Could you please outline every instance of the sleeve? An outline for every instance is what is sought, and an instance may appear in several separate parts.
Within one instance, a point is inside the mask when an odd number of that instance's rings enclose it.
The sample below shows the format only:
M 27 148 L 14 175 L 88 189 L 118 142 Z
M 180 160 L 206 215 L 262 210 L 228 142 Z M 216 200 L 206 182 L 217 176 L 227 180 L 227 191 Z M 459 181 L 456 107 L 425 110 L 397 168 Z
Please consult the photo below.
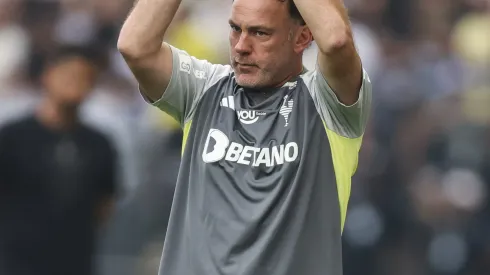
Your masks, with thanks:
M 157 102 L 150 103 L 171 116 L 183 126 L 187 121 L 191 119 L 196 107 L 203 95 L 210 87 L 218 82 L 217 81 L 231 73 L 231 66 L 212 64 L 205 60 L 200 60 L 190 55 L 186 52 L 169 45 L 172 52 L 173 64 L 172 74 L 170 82 L 162 97 Z
M 317 64 L 316 70 L 311 71 L 306 73 L 303 78 L 319 112 L 327 128 L 344 137 L 351 138 L 357 138 L 363 135 L 366 127 L 371 109 L 372 93 L 372 85 L 367 73 L 363 68 L 362 83 L 357 102 L 349 106 L 341 103 L 323 75 L 320 71 Z

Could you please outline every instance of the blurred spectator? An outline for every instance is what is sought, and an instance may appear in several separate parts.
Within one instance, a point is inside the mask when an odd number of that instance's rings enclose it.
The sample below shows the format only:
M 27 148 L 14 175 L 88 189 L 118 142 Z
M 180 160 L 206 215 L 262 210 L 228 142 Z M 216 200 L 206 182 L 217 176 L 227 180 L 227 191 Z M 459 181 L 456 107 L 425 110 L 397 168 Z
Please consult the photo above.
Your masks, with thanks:
M 71 47 L 61 47 L 54 56 L 50 56 L 49 62 L 43 71 L 41 77 L 45 93 L 43 99 L 35 113 L 4 126 L 0 133 L 0 274 L 21 275 L 92 274 L 96 234 L 97 227 L 107 220 L 112 208 L 116 188 L 115 173 L 116 155 L 110 143 L 103 135 L 81 123 L 79 119 L 78 108 L 91 91 L 97 76 L 101 58 L 94 50 Z
M 27 35 L 23 28 L 18 23 L 16 20 L 18 19 L 20 6 L 18 1 L 12 0 L 5 0 L 0 2 L 0 64 L 3 64 L 0 67 L 0 91 L 6 87 L 8 82 L 14 75 L 14 74 L 26 60 L 28 52 L 28 46 L 29 40 Z

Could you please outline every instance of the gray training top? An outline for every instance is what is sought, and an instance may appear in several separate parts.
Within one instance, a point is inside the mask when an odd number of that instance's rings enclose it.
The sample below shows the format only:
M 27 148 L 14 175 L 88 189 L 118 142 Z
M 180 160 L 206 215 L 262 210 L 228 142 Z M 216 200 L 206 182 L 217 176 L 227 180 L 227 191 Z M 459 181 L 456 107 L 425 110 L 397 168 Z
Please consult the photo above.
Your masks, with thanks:
M 275 90 L 265 99 L 256 103 L 247 91 L 236 83 L 231 66 L 217 65 L 197 59 L 178 49 L 171 47 L 173 55 L 173 74 L 169 85 L 162 98 L 153 104 L 179 121 L 184 130 L 183 156 L 161 262 L 159 275 L 342 275 L 341 235 L 350 193 L 351 178 L 356 169 L 359 150 L 371 103 L 371 84 L 365 70 L 359 101 L 350 107 L 340 103 L 319 70 L 306 72 Z

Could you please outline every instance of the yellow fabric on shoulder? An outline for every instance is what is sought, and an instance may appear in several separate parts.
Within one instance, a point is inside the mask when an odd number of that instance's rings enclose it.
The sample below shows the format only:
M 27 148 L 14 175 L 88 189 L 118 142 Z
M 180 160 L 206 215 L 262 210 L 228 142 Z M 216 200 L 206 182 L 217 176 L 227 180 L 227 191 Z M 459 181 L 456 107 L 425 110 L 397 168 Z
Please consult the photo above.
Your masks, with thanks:
M 161 111 L 157 108 L 150 108 L 149 110 L 149 114 L 154 122 L 156 127 L 171 130 L 177 130 L 181 128 L 180 123 L 172 117 L 166 113 Z
M 356 138 L 350 138 L 344 137 L 329 129 L 324 124 L 330 145 L 334 169 L 336 177 L 336 181 L 339 199 L 341 214 L 341 227 L 343 231 L 346 218 L 348 205 L 351 191 L 351 180 L 357 169 L 358 164 L 359 152 L 361 147 L 363 136 Z
M 190 129 L 191 129 L 192 121 L 193 120 L 191 120 L 186 123 L 185 124 L 183 130 L 183 135 L 182 146 L 181 153 L 183 156 L 185 148 L 187 141 Z

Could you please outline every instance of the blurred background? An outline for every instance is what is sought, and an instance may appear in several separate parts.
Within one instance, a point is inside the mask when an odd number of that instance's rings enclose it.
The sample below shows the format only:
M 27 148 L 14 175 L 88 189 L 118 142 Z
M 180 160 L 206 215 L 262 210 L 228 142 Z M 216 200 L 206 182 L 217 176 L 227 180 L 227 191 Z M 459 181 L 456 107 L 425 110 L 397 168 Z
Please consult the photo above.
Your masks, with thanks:
M 374 109 L 364 140 L 358 172 L 353 181 L 351 202 L 344 234 L 344 263 L 346 275 L 490 275 L 490 4 L 489 0 L 344 0 L 350 12 L 357 45 L 365 67 L 373 83 Z M 83 106 L 81 113 L 84 120 L 106 134 L 114 144 L 118 154 L 118 194 L 116 207 L 109 221 L 100 230 L 96 255 L 98 275 L 157 274 L 165 232 L 180 160 L 181 132 L 176 123 L 163 113 L 145 103 L 140 96 L 135 82 L 116 49 L 118 32 L 134 1 L 128 0 L 0 0 L 0 126 L 23 116 L 33 110 L 43 93 L 39 79 L 48 55 L 59 45 L 95 46 L 105 51 L 108 61 L 94 92 Z M 228 63 L 228 17 L 231 4 L 230 0 L 184 0 L 177 16 L 167 34 L 167 41 L 197 57 L 217 63 Z M 317 50 L 314 44 L 305 55 L 305 66 L 312 68 Z

